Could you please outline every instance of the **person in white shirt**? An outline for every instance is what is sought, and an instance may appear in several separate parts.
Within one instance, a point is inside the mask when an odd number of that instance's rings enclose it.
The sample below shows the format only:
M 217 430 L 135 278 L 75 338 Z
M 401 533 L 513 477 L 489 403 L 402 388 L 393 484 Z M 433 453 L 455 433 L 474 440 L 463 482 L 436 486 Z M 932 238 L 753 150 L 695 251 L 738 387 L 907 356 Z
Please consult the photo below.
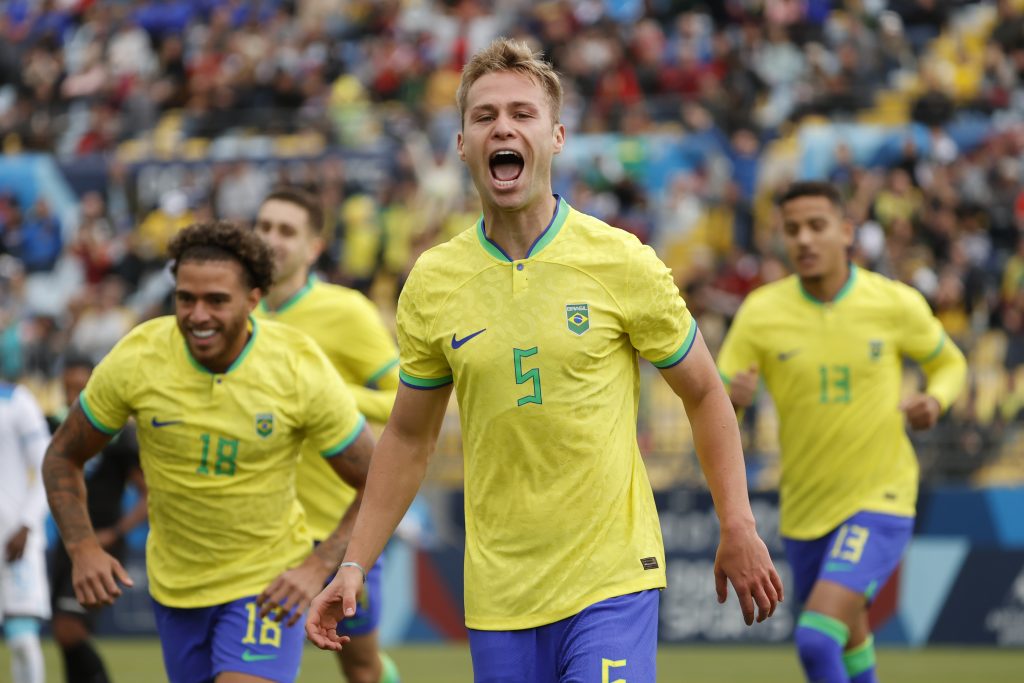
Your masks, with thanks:
M 44 666 L 39 637 L 41 622 L 50 616 L 50 600 L 46 573 L 44 520 L 46 513 L 46 499 L 41 474 L 41 465 L 49 439 L 49 431 L 43 415 L 31 393 L 23 386 L 0 382 L 0 473 L 0 542 L 2 549 L 0 560 L 0 618 L 11 654 L 12 683 L 44 683 Z

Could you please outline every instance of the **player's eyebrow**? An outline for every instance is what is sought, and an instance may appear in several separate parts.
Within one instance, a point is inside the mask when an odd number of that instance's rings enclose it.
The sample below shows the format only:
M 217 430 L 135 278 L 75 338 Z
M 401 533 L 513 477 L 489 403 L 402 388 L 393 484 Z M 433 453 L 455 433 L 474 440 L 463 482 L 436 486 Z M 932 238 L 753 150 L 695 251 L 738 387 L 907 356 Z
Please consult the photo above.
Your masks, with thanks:
M 527 109 L 535 112 L 539 111 L 539 107 L 536 103 L 529 101 L 512 101 L 499 106 L 494 104 L 486 103 L 475 105 L 469 109 L 469 114 L 484 113 L 492 113 L 497 112 L 500 108 L 513 109 Z

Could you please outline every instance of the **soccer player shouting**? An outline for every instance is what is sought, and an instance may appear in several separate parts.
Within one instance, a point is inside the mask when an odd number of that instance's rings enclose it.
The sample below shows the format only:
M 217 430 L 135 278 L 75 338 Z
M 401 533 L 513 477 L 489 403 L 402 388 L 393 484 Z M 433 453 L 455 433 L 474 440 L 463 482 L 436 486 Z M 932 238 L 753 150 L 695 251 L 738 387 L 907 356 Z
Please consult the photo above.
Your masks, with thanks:
M 401 388 L 371 467 L 365 502 L 341 570 L 311 607 L 306 632 L 319 647 L 339 649 L 337 622 L 354 610 L 366 567 L 372 565 L 419 488 L 453 385 L 462 411 L 466 506 L 465 607 L 476 681 L 655 680 L 659 588 L 665 587 L 665 557 L 652 493 L 636 440 L 638 354 L 654 363 L 684 403 L 722 528 L 715 573 L 720 600 L 732 580 L 747 623 L 769 617 L 783 591 L 749 506 L 738 430 L 729 401 L 699 332 L 665 265 L 634 237 L 572 209 L 565 199 L 551 194 L 551 163 L 566 141 L 559 117 L 562 93 L 557 74 L 524 44 L 500 38 L 470 60 L 464 70 L 457 100 L 464 124 L 456 143 L 483 203 L 483 217 L 469 230 L 424 254 L 413 268 L 398 304 Z
M 780 200 L 785 245 L 796 274 L 756 290 L 744 301 L 723 344 L 718 364 L 735 406 L 742 409 L 752 403 L 760 374 L 779 412 L 782 467 L 780 492 L 781 530 L 793 571 L 797 598 L 805 605 L 794 638 L 807 679 L 816 683 L 876 682 L 874 652 L 866 614 L 870 601 L 896 567 L 913 531 L 918 475 L 917 461 L 904 429 L 904 420 L 914 429 L 929 429 L 960 392 L 967 372 L 964 357 L 947 336 L 922 296 L 910 287 L 856 267 L 847 258 L 855 231 L 844 215 L 838 190 L 826 183 L 794 183 Z M 919 362 L 928 377 L 927 390 L 900 400 L 903 357 Z
M 302 629 L 296 622 L 339 561 L 358 508 L 359 494 L 330 537 L 311 554 L 312 541 L 294 487 L 301 440 L 310 439 L 339 475 L 361 493 L 373 442 L 346 386 L 313 341 L 300 332 L 270 320 L 258 323 L 249 316 L 270 284 L 272 264 L 269 248 L 252 232 L 228 223 L 198 224 L 179 233 L 169 246 L 175 277 L 175 314 L 143 323 L 127 335 L 96 368 L 77 403 L 56 433 L 42 466 L 51 508 L 72 561 L 76 596 L 84 606 L 111 604 L 131 581 L 119 563 L 100 547 L 87 515 L 82 467 L 132 415 L 137 419 L 141 464 L 149 491 L 148 579 L 170 683 L 292 681 L 296 678 L 303 644 Z

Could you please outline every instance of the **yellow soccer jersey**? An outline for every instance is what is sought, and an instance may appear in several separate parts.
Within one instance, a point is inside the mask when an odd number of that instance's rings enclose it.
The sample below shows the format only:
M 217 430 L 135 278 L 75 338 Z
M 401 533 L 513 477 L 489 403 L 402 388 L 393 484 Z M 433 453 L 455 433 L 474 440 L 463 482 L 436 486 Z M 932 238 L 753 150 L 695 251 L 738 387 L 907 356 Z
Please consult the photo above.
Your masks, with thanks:
M 757 289 L 745 299 L 726 337 L 717 364 L 725 380 L 756 365 L 779 413 L 782 466 L 780 493 L 782 535 L 797 539 L 815 539 L 828 533 L 854 513 L 864 510 L 907 516 L 914 516 L 919 468 L 899 408 L 903 356 L 924 364 L 955 348 L 922 296 L 910 287 L 853 266 L 849 280 L 832 303 L 822 304 L 806 292 L 795 275 Z M 947 408 L 949 399 L 939 396 L 941 405 Z
M 398 355 L 394 340 L 385 327 L 375 306 L 359 292 L 340 286 L 324 283 L 311 276 L 306 286 L 275 311 L 269 311 L 262 301 L 256 312 L 257 317 L 271 318 L 303 331 L 314 339 L 348 385 L 361 412 L 372 422 L 384 423 L 390 415 L 398 385 Z M 333 532 L 341 516 L 355 497 L 355 491 L 338 477 L 313 444 L 303 446 L 297 481 L 299 499 L 306 511 L 307 521 L 315 539 L 322 540 Z
M 455 381 L 463 434 L 466 498 L 465 610 L 467 627 L 488 630 L 528 629 L 565 618 L 602 599 L 665 586 L 664 549 L 652 492 L 636 440 L 638 354 L 664 368 L 682 361 L 692 346 L 697 329 L 665 265 L 633 236 L 576 211 L 559 198 L 554 219 L 523 260 L 511 261 L 485 234 L 483 222 L 425 253 L 416 264 L 400 297 L 398 317 L 402 383 L 425 390 Z
M 163 605 L 180 608 L 212 606 L 259 593 L 284 569 L 298 564 L 312 549 L 312 540 L 295 493 L 295 473 L 301 440 L 309 438 L 326 457 L 342 452 L 355 438 L 365 423 L 347 389 L 311 338 L 272 321 L 252 322 L 252 335 L 242 354 L 225 374 L 212 374 L 192 358 L 173 317 L 161 317 L 136 327 L 98 364 L 79 402 L 94 427 L 112 435 L 133 415 L 137 421 L 141 463 L 147 484 L 150 532 L 147 542 L 147 569 L 152 596 Z

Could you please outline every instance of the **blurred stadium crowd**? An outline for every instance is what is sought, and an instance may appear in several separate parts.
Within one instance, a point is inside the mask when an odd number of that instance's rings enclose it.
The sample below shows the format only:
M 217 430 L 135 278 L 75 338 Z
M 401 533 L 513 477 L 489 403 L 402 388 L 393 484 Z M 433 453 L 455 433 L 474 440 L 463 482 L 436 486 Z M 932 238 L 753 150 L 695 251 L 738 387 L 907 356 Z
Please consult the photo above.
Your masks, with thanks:
M 478 211 L 453 145 L 459 123 L 453 96 L 465 58 L 499 34 L 526 38 L 554 62 L 566 85 L 567 151 L 556 165 L 555 183 L 573 205 L 651 242 L 672 269 L 713 350 L 742 298 L 755 287 L 786 274 L 771 200 L 798 176 L 826 177 L 841 186 L 857 229 L 856 261 L 921 289 L 971 361 L 971 387 L 940 428 L 918 442 L 926 479 L 985 482 L 1024 481 L 1024 4 L 1019 0 L 589 0 L 533 2 L 522 0 L 120 0 L 11 0 L 0 14 L 0 143 L 5 154 L 51 153 L 69 175 L 87 176 L 74 220 L 60 220 L 43 191 L 29 200 L 0 186 L 0 373 L 22 379 L 50 400 L 62 353 L 71 345 L 100 358 L 137 321 L 167 310 L 164 250 L 172 233 L 195 220 L 214 216 L 251 222 L 263 194 L 278 181 L 306 184 L 325 200 L 330 246 L 320 266 L 326 277 L 364 290 L 388 310 L 416 254 L 473 223 Z M 679 466 L 678 453 L 691 448 L 674 399 L 653 386 L 645 399 L 640 426 L 656 484 L 696 478 L 696 467 Z M 771 486 L 777 473 L 771 406 L 748 414 L 748 444 L 757 485 Z M 458 444 L 451 442 L 449 462 L 458 463 Z M 293 163 L 261 163 L 254 159 L 293 159 Z M 175 173 L 158 172 L 178 159 Z

